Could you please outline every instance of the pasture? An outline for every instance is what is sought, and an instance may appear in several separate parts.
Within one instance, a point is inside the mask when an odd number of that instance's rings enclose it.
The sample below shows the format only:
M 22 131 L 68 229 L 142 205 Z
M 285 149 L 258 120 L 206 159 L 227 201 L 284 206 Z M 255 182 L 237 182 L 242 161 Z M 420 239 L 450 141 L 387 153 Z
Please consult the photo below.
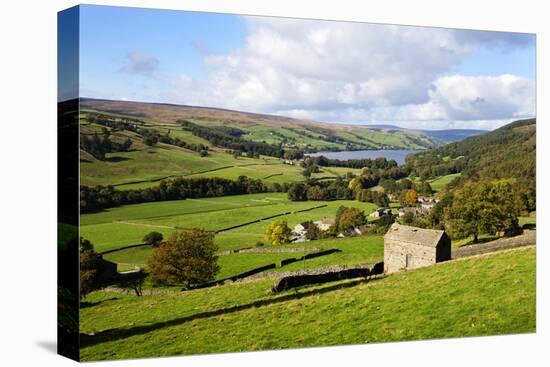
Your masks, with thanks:
M 275 279 L 238 283 L 179 293 L 138 297 L 104 292 L 94 292 L 84 299 L 87 304 L 81 310 L 81 356 L 84 361 L 173 355 L 289 348 L 472 336 L 534 332 L 536 328 L 535 265 L 535 248 L 528 247 L 446 262 L 435 266 L 398 273 L 369 280 L 352 280 L 302 288 L 279 294 L 272 294 L 269 290 Z
M 285 193 L 266 193 L 262 194 L 240 195 L 212 198 L 157 202 L 122 206 L 108 209 L 95 213 L 81 215 L 81 235 L 92 242 L 98 252 L 105 251 L 129 245 L 140 243 L 144 235 L 152 231 L 158 231 L 167 236 L 176 228 L 203 228 L 215 231 L 282 213 L 299 211 L 323 205 L 327 206 L 309 211 L 284 215 L 275 219 L 287 220 L 290 227 L 307 220 L 333 219 L 337 208 L 342 205 L 360 208 L 367 214 L 376 208 L 374 204 L 342 200 L 325 202 L 321 201 L 295 202 L 289 201 Z M 216 242 L 221 250 L 237 249 L 252 246 L 258 241 L 262 241 L 264 231 L 266 226 L 271 219 L 216 234 Z

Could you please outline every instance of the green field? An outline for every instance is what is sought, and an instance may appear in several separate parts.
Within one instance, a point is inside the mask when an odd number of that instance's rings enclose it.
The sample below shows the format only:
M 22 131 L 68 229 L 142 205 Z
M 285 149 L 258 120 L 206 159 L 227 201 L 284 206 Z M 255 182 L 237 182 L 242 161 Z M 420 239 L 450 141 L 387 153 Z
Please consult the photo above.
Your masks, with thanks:
M 430 185 L 434 191 L 439 191 L 441 190 L 448 184 L 457 177 L 459 177 L 461 173 L 457 173 L 455 174 L 451 174 L 439 177 L 433 180 L 429 180 Z
M 295 252 L 267 253 L 235 253 L 228 255 L 219 256 L 218 263 L 221 269 L 216 279 L 223 279 L 236 274 L 242 273 L 254 268 L 270 264 L 275 262 L 278 267 L 270 271 L 291 271 L 305 269 L 312 269 L 336 265 L 354 265 L 378 262 L 383 260 L 383 236 L 361 236 L 357 237 L 338 239 L 327 239 L 309 242 L 305 244 L 290 244 L 277 247 L 303 247 L 305 251 Z M 144 268 L 147 258 L 151 255 L 152 249 L 148 246 L 125 249 L 107 254 L 103 257 L 118 264 L 121 270 L 137 267 Z M 280 268 L 280 261 L 289 258 L 298 258 L 307 253 L 317 251 L 317 249 L 337 249 L 341 251 L 324 256 L 293 263 Z M 263 248 L 269 249 L 271 245 Z
M 379 342 L 534 332 L 536 327 L 535 269 L 535 249 L 530 247 L 453 261 L 430 267 L 394 274 L 369 281 L 347 281 L 319 286 L 307 287 L 279 294 L 269 293 L 273 279 L 227 285 L 181 293 L 139 297 L 95 291 L 84 299 L 89 305 L 81 309 L 81 356 L 84 361 L 190 354 L 348 344 L 359 344 Z
M 277 214 L 306 209 L 324 205 L 325 207 L 301 213 L 289 214 L 275 219 L 286 219 L 291 228 L 302 221 L 312 220 L 333 219 L 337 208 L 342 205 L 361 208 L 367 215 L 376 208 L 375 204 L 341 200 L 325 202 L 319 201 L 297 202 L 289 201 L 285 193 L 267 193 L 261 194 L 230 196 L 213 198 L 158 202 L 123 206 L 104 210 L 98 213 L 81 215 L 81 235 L 91 241 L 99 252 L 117 248 L 127 245 L 140 243 L 144 235 L 152 231 L 158 231 L 167 236 L 176 228 L 192 228 L 199 227 L 211 230 L 218 230 Z M 221 250 L 236 249 L 253 246 L 256 242 L 262 240 L 265 228 L 270 221 L 268 220 L 216 234 L 216 242 Z

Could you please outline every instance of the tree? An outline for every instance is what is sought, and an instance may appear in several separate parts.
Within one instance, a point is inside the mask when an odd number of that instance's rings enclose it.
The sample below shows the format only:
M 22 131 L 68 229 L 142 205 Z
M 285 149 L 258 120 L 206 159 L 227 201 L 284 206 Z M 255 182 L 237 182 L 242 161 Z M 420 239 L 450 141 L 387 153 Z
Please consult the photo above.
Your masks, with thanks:
M 288 196 L 289 200 L 294 201 L 306 201 L 307 199 L 307 186 L 302 183 L 293 183 L 289 188 L 288 192 Z
M 413 212 L 409 210 L 405 212 L 402 218 L 403 223 L 407 225 L 411 225 L 413 222 L 415 218 L 415 216 Z
M 145 279 L 148 276 L 145 272 L 141 270 L 134 273 L 126 274 L 124 276 L 120 276 L 116 284 L 120 288 L 124 289 L 133 290 L 137 296 L 142 296 L 142 290 Z
M 162 233 L 154 231 L 152 231 L 143 237 L 143 242 L 149 245 L 154 246 L 158 245 L 163 239 L 163 237 Z
M 476 243 L 480 233 L 494 234 L 498 232 L 515 233 L 519 230 L 518 218 L 523 207 L 520 196 L 513 180 L 499 180 L 490 182 L 483 181 L 475 183 L 471 182 L 467 183 L 461 188 L 455 189 L 451 205 L 444 209 L 445 227 L 454 238 L 463 238 L 473 235 Z
M 220 268 L 217 263 L 217 256 L 215 255 L 217 248 L 213 241 L 214 237 L 212 233 L 202 229 L 192 229 L 174 231 L 168 240 L 156 247 L 147 262 L 147 268 L 149 269 L 151 278 L 155 285 L 182 284 L 185 288 L 213 280 Z
M 320 186 L 314 185 L 316 186 L 310 186 L 307 190 L 307 199 L 310 200 L 323 200 L 324 198 L 324 191 Z
M 264 236 L 266 240 L 271 242 L 276 245 L 282 244 L 290 242 L 291 230 L 288 226 L 286 221 L 282 220 L 278 220 L 270 223 L 266 228 L 265 232 L 265 236 Z
M 420 185 L 418 185 L 418 191 L 421 195 L 428 196 L 433 194 L 433 190 L 430 184 L 426 181 L 422 181 Z
M 321 232 L 317 226 L 311 221 L 309 221 L 305 237 L 309 240 L 316 240 L 320 238 L 321 236 Z
M 339 206 L 337 209 L 335 216 L 335 222 L 336 226 L 337 226 L 343 213 L 349 208 L 344 206 Z
M 418 202 L 418 196 L 417 192 L 413 189 L 406 189 L 404 190 L 403 190 L 400 196 L 400 201 L 401 205 L 406 206 L 416 206 Z
M 147 135 L 143 137 L 143 143 L 147 145 L 148 146 L 153 146 L 157 144 L 158 140 L 157 136 Z
M 91 292 L 101 288 L 102 282 L 101 283 L 100 265 L 101 257 L 94 251 L 93 244 L 88 240 L 81 237 L 80 240 L 80 297 L 82 297 Z
M 358 191 L 363 189 L 363 185 L 361 181 L 361 179 L 356 177 L 349 181 L 348 188 L 354 191 Z
M 338 225 L 339 230 L 344 231 L 348 230 L 353 229 L 362 225 L 366 224 L 366 219 L 363 211 L 357 208 L 347 208 L 341 215 L 339 220 Z

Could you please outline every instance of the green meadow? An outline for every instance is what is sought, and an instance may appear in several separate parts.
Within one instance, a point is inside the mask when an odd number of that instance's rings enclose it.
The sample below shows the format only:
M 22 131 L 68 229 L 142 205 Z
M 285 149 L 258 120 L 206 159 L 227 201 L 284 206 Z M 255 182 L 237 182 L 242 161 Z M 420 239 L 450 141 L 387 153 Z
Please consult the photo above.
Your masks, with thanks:
M 89 294 L 81 311 L 81 358 L 86 361 L 96 360 L 227 352 L 396 341 L 534 332 L 536 328 L 535 265 L 535 248 L 528 247 L 446 262 L 435 266 L 397 273 L 368 280 L 351 280 L 301 288 L 278 294 L 269 292 L 274 279 L 235 283 L 211 288 L 170 294 L 137 297 L 130 295 L 101 292 Z
M 198 227 L 215 231 L 274 215 L 317 207 L 323 205 L 327 206 L 300 213 L 293 213 L 216 234 L 216 242 L 221 250 L 238 249 L 252 246 L 263 239 L 265 228 L 271 220 L 286 220 L 291 228 L 299 223 L 310 220 L 333 219 L 338 206 L 356 207 L 365 211 L 366 216 L 377 207 L 373 204 L 347 200 L 295 202 L 289 201 L 285 193 L 266 193 L 264 194 L 241 195 L 212 198 L 179 200 L 130 205 L 107 209 L 96 213 L 81 215 L 81 235 L 94 243 L 95 249 L 100 252 L 140 243 L 144 235 L 152 231 L 158 231 L 167 236 L 177 228 L 193 228 Z

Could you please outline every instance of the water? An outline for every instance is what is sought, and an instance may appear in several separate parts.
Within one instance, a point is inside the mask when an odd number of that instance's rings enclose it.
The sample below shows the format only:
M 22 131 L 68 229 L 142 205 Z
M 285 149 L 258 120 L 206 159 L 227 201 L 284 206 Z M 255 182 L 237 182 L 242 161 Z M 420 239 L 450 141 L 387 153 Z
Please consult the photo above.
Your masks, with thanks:
M 310 156 L 324 156 L 330 159 L 348 160 L 351 159 L 363 159 L 367 158 L 374 159 L 378 158 L 383 157 L 387 158 L 388 160 L 392 159 L 396 161 L 398 165 L 402 165 L 405 161 L 405 157 L 409 154 L 413 154 L 419 151 L 414 150 L 359 150 L 357 151 L 351 151 L 329 152 L 320 152 L 308 154 Z

